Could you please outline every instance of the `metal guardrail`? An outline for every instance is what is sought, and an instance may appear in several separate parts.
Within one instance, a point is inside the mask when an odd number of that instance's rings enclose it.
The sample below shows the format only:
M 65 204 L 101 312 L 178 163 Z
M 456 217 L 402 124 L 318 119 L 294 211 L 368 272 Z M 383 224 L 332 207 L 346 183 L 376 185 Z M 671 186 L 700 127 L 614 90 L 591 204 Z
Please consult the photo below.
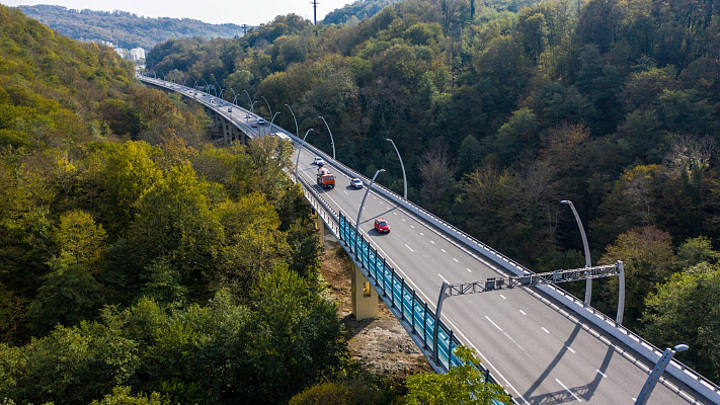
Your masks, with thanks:
M 474 238 L 453 225 L 375 182 L 373 190 L 384 197 L 439 229 L 466 247 L 478 253 L 498 266 L 497 271 L 503 270 L 515 275 L 531 275 L 535 273 L 496 250 Z M 588 306 L 568 292 L 554 285 L 544 285 L 535 287 L 541 292 L 566 306 L 571 310 L 620 341 L 654 364 L 664 352 L 596 309 Z M 666 371 L 714 403 L 720 403 L 720 387 L 681 362 L 674 359 Z M 324 158 L 347 176 L 361 178 L 366 184 L 370 181 L 364 176 L 332 158 L 305 141 L 305 148 Z M 295 135 L 274 124 L 269 128 L 284 133 L 296 142 L 301 142 Z M 320 199 L 323 210 L 319 211 L 333 212 L 333 217 L 337 216 L 327 203 Z M 167 88 L 163 80 L 146 78 L 147 80 Z M 307 198 L 312 185 L 304 181 Z M 326 224 L 332 223 L 335 218 L 322 218 Z M 247 114 L 251 114 L 245 108 L 235 106 Z

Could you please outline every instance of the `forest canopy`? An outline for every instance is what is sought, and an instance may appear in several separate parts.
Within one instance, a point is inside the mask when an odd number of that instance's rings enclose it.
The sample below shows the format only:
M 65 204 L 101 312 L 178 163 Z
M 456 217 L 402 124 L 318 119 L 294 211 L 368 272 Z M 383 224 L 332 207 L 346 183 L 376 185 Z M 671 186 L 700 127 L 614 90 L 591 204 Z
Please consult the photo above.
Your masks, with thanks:
M 296 394 L 325 380 L 342 381 L 350 373 L 344 329 L 319 273 L 321 247 L 302 192 L 285 175 L 268 176 L 262 186 L 254 179 L 267 173 L 277 174 L 290 165 L 291 146 L 271 138 L 220 149 L 212 146 L 206 135 L 209 120 L 200 107 L 136 82 L 133 67 L 107 47 L 77 42 L 58 34 L 15 9 L 0 6 L 0 395 L 4 404 L 96 404 L 259 403 L 285 403 Z M 278 167 L 258 167 L 252 163 L 262 160 Z

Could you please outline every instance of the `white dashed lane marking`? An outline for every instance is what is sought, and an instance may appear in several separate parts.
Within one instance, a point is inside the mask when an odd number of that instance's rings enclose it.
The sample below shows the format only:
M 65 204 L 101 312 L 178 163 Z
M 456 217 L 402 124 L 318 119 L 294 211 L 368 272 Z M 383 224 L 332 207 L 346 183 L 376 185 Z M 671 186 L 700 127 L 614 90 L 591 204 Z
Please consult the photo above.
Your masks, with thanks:
M 502 331 L 502 329 L 494 322 L 487 316 L 485 316 L 486 319 L 499 330 Z

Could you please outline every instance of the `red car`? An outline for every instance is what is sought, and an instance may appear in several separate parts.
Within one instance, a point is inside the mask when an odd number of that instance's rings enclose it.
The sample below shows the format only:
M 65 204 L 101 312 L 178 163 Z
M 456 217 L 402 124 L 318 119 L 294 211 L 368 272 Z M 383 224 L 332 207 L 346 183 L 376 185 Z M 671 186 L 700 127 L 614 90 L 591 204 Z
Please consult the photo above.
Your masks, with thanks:
M 377 218 L 374 222 L 374 228 L 380 233 L 389 233 L 390 231 L 389 225 L 388 225 L 387 221 L 383 218 Z

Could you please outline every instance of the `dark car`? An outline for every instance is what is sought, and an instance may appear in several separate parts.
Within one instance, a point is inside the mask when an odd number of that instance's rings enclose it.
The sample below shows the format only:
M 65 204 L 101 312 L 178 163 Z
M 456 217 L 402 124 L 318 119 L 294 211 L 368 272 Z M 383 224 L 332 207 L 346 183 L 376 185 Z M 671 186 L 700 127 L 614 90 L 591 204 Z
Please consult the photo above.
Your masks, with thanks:
M 374 222 L 374 228 L 380 233 L 389 233 L 390 231 L 389 225 L 385 219 L 381 217 L 382 218 L 377 218 Z

